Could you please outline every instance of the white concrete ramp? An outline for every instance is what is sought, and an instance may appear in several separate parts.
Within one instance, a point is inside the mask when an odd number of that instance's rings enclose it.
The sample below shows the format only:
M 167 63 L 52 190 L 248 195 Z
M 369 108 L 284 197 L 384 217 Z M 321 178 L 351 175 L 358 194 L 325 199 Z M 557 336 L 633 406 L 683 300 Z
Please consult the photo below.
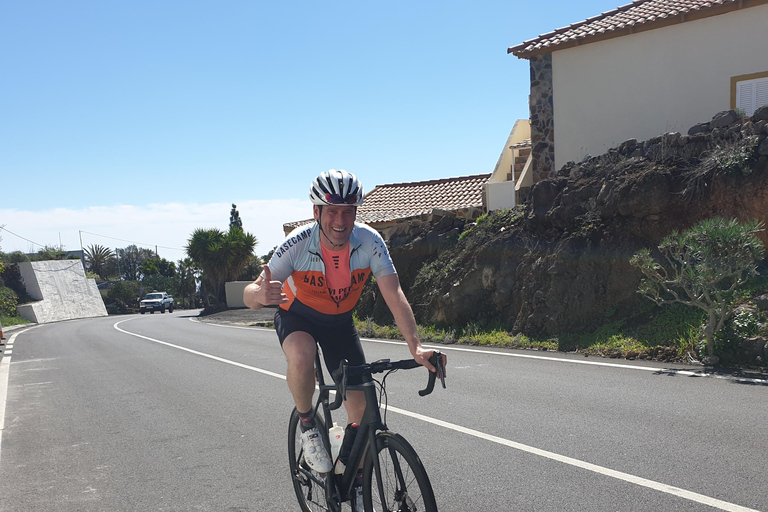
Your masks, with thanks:
M 45 323 L 80 318 L 107 316 L 107 312 L 94 279 L 87 278 L 80 260 L 56 260 L 52 261 L 20 262 L 19 269 L 28 294 L 38 302 L 24 304 L 17 307 L 18 315 L 31 322 Z

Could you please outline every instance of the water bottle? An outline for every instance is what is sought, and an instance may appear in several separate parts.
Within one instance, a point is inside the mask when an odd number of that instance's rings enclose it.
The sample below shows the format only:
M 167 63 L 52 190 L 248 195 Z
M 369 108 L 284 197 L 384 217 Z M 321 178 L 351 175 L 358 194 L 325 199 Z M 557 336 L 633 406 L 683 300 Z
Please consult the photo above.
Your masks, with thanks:
M 336 422 L 333 422 L 333 427 L 329 429 L 329 435 L 331 447 L 331 460 L 334 461 L 337 459 L 343 442 L 344 434 L 344 427 L 338 426 Z
M 357 432 L 358 426 L 355 422 L 351 424 L 347 425 L 341 448 L 339 454 L 339 458 L 334 468 L 335 472 L 338 474 L 342 474 L 345 470 L 345 466 L 348 460 Z

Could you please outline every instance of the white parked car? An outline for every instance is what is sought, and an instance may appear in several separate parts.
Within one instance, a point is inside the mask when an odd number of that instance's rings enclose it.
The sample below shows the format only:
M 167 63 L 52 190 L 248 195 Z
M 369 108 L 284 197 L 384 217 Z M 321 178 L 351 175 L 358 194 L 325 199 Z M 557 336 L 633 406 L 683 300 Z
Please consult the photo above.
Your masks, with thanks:
M 147 294 L 140 302 L 140 313 L 143 314 L 147 311 L 153 313 L 156 311 L 163 313 L 167 310 L 173 313 L 174 305 L 174 300 L 165 292 L 153 292 Z

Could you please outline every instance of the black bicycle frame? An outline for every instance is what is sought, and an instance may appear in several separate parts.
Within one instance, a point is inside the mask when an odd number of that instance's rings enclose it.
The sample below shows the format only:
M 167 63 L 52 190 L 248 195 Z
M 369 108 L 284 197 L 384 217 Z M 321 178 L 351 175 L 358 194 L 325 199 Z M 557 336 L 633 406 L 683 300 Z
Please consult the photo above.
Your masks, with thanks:
M 387 430 L 387 426 L 383 421 L 381 416 L 373 378 L 369 375 L 362 375 L 362 385 L 350 385 L 345 389 L 353 391 L 363 391 L 366 401 L 366 406 L 343 474 L 337 475 L 332 471 L 330 481 L 336 481 L 341 495 L 341 502 L 346 501 L 350 498 L 359 466 L 367 454 L 371 453 L 373 465 L 379 490 L 379 495 L 383 496 L 383 485 L 381 479 L 381 470 L 376 452 L 376 433 L 381 430 Z M 338 409 L 343 402 L 331 404 L 329 400 L 330 391 L 337 389 L 335 384 L 325 384 L 319 353 L 316 357 L 316 376 L 320 392 L 315 410 L 315 414 L 322 403 L 323 417 L 326 427 L 322 434 L 327 446 L 330 447 L 328 428 L 332 423 L 331 411 Z M 331 498 L 332 489 L 326 488 L 326 495 Z M 373 447 L 372 452 L 367 452 L 368 447 Z
M 344 402 L 346 390 L 363 391 L 366 402 L 365 408 L 343 475 L 336 475 L 332 470 L 326 479 L 325 491 L 328 504 L 332 506 L 338 498 L 333 495 L 336 489 L 340 490 L 339 502 L 348 501 L 352 493 L 356 475 L 360 465 L 366 456 L 371 458 L 382 507 L 386 508 L 381 469 L 378 456 L 376 436 L 377 432 L 389 430 L 382 419 L 374 380 L 371 372 L 378 373 L 400 369 L 411 369 L 420 366 L 415 360 L 406 360 L 391 362 L 387 359 L 371 363 L 369 371 L 359 371 L 360 367 L 350 367 L 345 359 L 338 370 L 339 387 L 335 384 L 325 384 L 319 351 L 315 359 L 315 371 L 320 392 L 314 411 L 316 415 L 322 404 L 325 425 L 322 434 L 326 447 L 331 448 L 328 429 L 332 424 L 331 411 L 338 409 Z M 419 392 L 420 397 L 432 393 L 438 374 L 444 388 L 444 371 L 441 354 L 436 350 L 429 361 L 436 367 L 437 372 L 429 372 L 427 387 Z M 347 369 L 355 369 L 362 380 L 361 385 L 347 385 Z M 334 402 L 330 403 L 329 396 L 332 389 L 337 392 Z M 393 465 L 399 466 L 397 459 L 393 457 Z M 401 487 L 405 488 L 405 482 L 400 481 Z M 400 475 L 399 467 L 395 467 L 398 473 Z M 310 476 L 316 480 L 315 475 Z

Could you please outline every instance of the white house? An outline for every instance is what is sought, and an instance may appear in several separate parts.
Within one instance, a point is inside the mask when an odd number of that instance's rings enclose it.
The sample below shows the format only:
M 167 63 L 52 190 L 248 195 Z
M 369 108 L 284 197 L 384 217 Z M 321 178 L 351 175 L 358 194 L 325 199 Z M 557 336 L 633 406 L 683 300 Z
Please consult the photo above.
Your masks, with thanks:
M 508 53 L 531 62 L 531 94 L 530 101 L 533 181 L 550 177 L 568 161 L 581 161 L 586 155 L 598 155 L 632 137 L 641 141 L 669 131 L 685 132 L 695 124 L 708 121 L 719 111 L 740 108 L 749 116 L 760 105 L 768 104 L 768 0 L 638 0 L 613 10 L 540 36 L 508 49 Z

